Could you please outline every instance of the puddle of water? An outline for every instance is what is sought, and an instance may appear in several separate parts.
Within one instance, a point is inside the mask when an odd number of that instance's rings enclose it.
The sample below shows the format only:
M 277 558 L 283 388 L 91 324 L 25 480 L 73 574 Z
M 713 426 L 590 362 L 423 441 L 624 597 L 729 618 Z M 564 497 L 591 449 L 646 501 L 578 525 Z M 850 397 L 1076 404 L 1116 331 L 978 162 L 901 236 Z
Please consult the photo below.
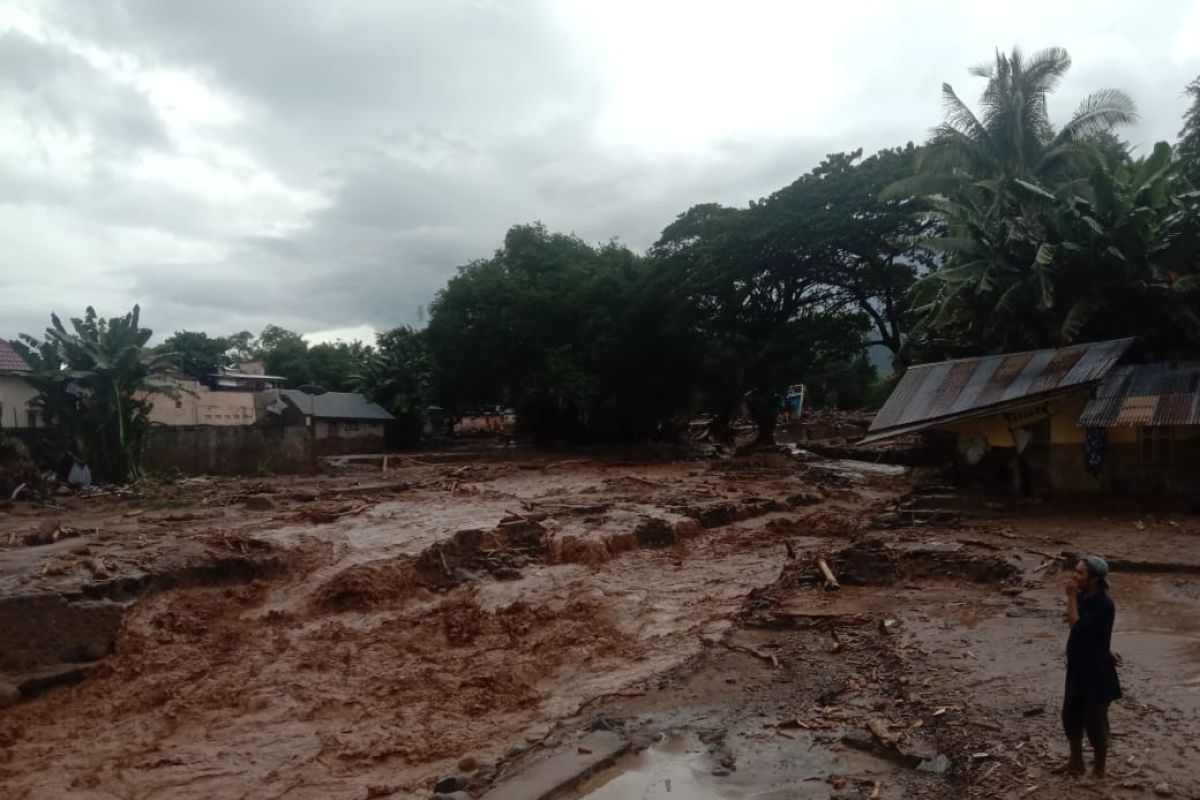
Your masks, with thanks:
M 717 777 L 711 774 L 714 764 L 708 756 L 706 747 L 692 739 L 677 737 L 668 738 L 644 751 L 626 756 L 608 769 L 597 774 L 564 796 L 563 800 L 773 800 L 809 796 L 798 787 L 807 787 L 812 782 L 822 783 L 828 774 L 850 772 L 866 776 L 889 774 L 892 767 L 863 754 L 826 751 L 797 730 L 790 740 L 757 744 L 739 753 L 738 770 L 730 775 Z
M 710 775 L 711 768 L 703 751 L 689 751 L 683 739 L 669 739 L 653 747 L 620 760 L 611 768 L 594 776 L 569 795 L 572 800 L 658 800 L 662 798 L 710 798 L 717 799 L 737 796 L 722 793 L 714 783 L 717 779 Z

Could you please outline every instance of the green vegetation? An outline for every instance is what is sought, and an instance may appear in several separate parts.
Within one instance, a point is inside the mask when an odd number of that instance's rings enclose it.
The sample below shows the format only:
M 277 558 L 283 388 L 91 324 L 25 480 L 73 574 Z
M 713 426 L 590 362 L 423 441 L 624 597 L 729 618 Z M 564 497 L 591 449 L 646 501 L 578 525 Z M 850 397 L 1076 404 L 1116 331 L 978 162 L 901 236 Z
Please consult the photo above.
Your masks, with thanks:
M 941 264 L 917 283 L 910 292 L 910 348 L 924 358 L 1008 351 L 1137 335 L 1144 355 L 1160 359 L 1200 350 L 1200 296 L 1197 292 L 1198 197 L 1185 180 L 1186 161 L 1174 158 L 1169 144 L 1160 142 L 1149 156 L 1135 159 L 1112 131 L 1136 118 L 1132 101 L 1116 90 L 1104 89 L 1086 98 L 1060 131 L 1049 122 L 1048 98 L 1071 64 L 1066 52 L 1052 48 L 1027 59 L 1017 50 L 971 72 L 986 80 L 978 116 L 945 85 L 946 119 L 920 157 L 915 175 L 888 188 L 890 197 L 921 193 L 943 226 L 923 246 L 943 256 Z
M 70 330 L 54 315 L 42 341 L 24 334 L 14 345 L 34 371 L 28 380 L 41 392 L 37 401 L 47 420 L 68 437 L 78 456 L 88 463 L 97 477 L 122 483 L 139 477 L 143 441 L 149 426 L 149 406 L 144 393 L 157 390 L 152 378 L 172 366 L 169 356 L 147 347 L 152 331 L 139 325 L 139 309 L 136 305 L 129 314 L 109 319 L 100 318 L 90 306 L 82 318 L 72 318 Z
M 179 331 L 166 339 L 156 349 L 158 353 L 169 354 L 178 369 L 198 379 L 209 377 L 223 367 L 235 367 L 248 361 L 262 361 L 268 374 L 281 376 L 288 385 L 317 384 L 331 391 L 353 391 L 356 385 L 355 376 L 362 372 L 372 353 L 372 348 L 359 342 L 340 342 L 309 345 L 299 333 L 274 325 L 267 325 L 256 339 L 248 332 L 212 337 L 203 332 Z
M 649 261 L 616 244 L 592 247 L 574 237 L 551 233 L 538 225 L 513 227 L 494 257 L 465 266 L 438 296 L 431 307 L 427 338 L 433 369 L 432 390 L 440 405 L 457 412 L 499 404 L 514 407 L 527 432 L 542 438 L 609 440 L 660 435 L 687 401 L 698 348 L 681 301 L 665 287 Z
M 361 392 L 394 415 L 398 422 L 397 438 L 400 442 L 415 443 L 421 438 L 430 395 L 431 367 L 425 334 L 402 325 L 392 330 L 378 334 L 375 348 L 366 348 L 364 357 L 358 365 L 358 370 L 350 378 L 354 390 Z

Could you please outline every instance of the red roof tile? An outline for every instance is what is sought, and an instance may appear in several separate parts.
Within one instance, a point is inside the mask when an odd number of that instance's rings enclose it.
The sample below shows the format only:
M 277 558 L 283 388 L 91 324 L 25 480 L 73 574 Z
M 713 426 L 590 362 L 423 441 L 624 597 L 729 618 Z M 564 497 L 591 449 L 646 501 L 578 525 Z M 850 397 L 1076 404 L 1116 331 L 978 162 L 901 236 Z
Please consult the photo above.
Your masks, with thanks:
M 17 353 L 6 340 L 0 339 L 0 373 L 11 373 L 16 372 L 27 373 L 32 371 L 23 359 Z

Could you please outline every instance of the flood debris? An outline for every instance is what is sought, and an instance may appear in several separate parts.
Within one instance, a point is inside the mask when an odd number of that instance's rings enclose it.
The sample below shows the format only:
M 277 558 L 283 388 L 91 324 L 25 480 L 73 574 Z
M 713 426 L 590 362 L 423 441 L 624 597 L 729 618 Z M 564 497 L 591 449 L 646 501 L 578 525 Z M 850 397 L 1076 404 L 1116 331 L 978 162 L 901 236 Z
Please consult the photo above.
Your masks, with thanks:
M 707 462 L 543 457 L 468 459 L 449 464 L 427 456 L 348 464 L 343 472 L 316 477 L 194 480 L 70 493 L 53 510 L 22 497 L 0 516 L 0 604 L 15 602 L 4 642 L 44 631 L 104 631 L 25 655 L 47 661 L 0 664 L 0 740 L 12 757 L 0 763 L 0 782 L 35 800 L 88 791 L 146 793 L 168 781 L 181 799 L 252 794 L 324 796 L 334 783 L 349 797 L 533 797 L 538 774 L 553 798 L 640 796 L 650 786 L 697 798 L 725 789 L 806 796 L 818 785 L 847 797 L 997 797 L 1063 793 L 1054 775 L 1061 625 L 1059 570 L 1073 554 L 1095 546 L 1114 564 L 1126 659 L 1140 641 L 1153 642 L 1130 673 L 1131 700 L 1114 714 L 1117 750 L 1142 739 L 1153 747 L 1126 777 L 1146 791 L 1163 781 L 1180 797 L 1200 790 L 1170 732 L 1195 722 L 1194 698 L 1159 676 L 1193 669 L 1164 645 L 1198 603 L 1184 576 L 1146 566 L 1174 564 L 1198 529 L 1186 516 L 1157 519 L 1128 544 L 1129 517 L 1099 520 L 1009 503 L 956 518 L 875 530 L 875 516 L 950 490 L 918 491 L 925 473 L 889 472 L 808 453 L 773 451 Z M 229 768 L 215 773 L 204 756 L 144 756 L 144 736 L 168 723 L 179 752 L 203 752 L 206 730 L 220 730 Z M 126 763 L 119 780 L 103 764 Z

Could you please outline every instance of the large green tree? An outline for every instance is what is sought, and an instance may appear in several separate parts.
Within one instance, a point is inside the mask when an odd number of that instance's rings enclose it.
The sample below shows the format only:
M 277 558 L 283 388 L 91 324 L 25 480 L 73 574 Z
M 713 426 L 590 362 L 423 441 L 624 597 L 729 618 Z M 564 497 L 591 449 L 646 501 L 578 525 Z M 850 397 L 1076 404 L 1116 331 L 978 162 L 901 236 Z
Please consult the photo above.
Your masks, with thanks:
M 372 352 L 372 348 L 358 341 L 349 342 L 337 341 L 317 344 L 308 347 L 304 355 L 304 363 L 309 382 L 315 383 L 333 391 L 353 391 L 355 384 L 354 376 L 361 373 Z
M 673 295 L 663 290 L 646 261 L 618 244 L 594 247 L 573 236 L 551 233 L 539 224 L 512 227 L 494 257 L 464 266 L 432 303 L 426 338 L 434 369 L 435 400 L 453 413 L 500 404 L 515 408 L 522 428 L 542 438 L 613 440 L 658 436 L 685 405 L 691 390 L 692 339 Z
M 231 343 L 224 337 L 211 337 L 206 333 L 183 330 L 175 333 L 166 339 L 156 348 L 157 352 L 170 355 L 175 364 L 185 373 L 199 379 L 212 375 L 221 367 L 229 364 L 227 353 Z
M 37 401 L 49 421 L 68 436 L 77 453 L 101 479 L 122 482 L 140 477 L 142 449 L 149 424 L 150 392 L 166 390 L 153 384 L 153 376 L 173 367 L 171 356 L 146 347 L 153 331 L 140 325 L 138 306 L 124 316 L 104 319 L 89 306 L 82 318 L 71 318 L 69 328 L 54 314 L 42 340 L 25 334 L 14 345 L 34 370 L 29 379 L 40 393 Z
M 301 333 L 269 323 L 256 340 L 250 341 L 244 332 L 227 338 L 231 352 L 244 352 L 263 361 L 267 373 L 284 378 L 287 385 L 294 387 L 307 384 L 317 384 L 330 391 L 353 391 L 355 386 L 354 377 L 362 372 L 372 352 L 372 347 L 357 341 L 349 342 L 338 341 L 309 345 Z
M 840 287 L 829 282 L 823 247 L 810 244 L 801 233 L 788 231 L 780 219 L 799 204 L 790 201 L 785 208 L 754 205 L 744 210 L 708 204 L 693 207 L 668 226 L 650 251 L 663 279 L 682 300 L 690 315 L 690 326 L 705 353 L 698 379 L 703 405 L 714 412 L 710 433 L 719 440 L 732 441 L 730 422 L 744 402 L 758 426 L 758 444 L 771 443 L 782 396 L 789 384 L 803 382 L 829 363 L 850 360 L 863 351 L 866 315 L 848 309 Z M 803 226 L 804 219 L 791 219 L 792 225 Z
M 357 372 L 351 378 L 354 387 L 394 415 L 397 419 L 400 439 L 406 443 L 416 442 L 421 436 L 431 395 L 431 364 L 425 333 L 406 326 L 399 327 L 377 334 L 375 348 L 362 361 Z
M 932 268 L 935 260 L 927 250 L 918 246 L 917 239 L 930 234 L 937 226 L 936 218 L 926 213 L 925 203 L 907 196 L 881 196 L 886 187 L 911 175 L 921 151 L 910 143 L 905 147 L 884 150 L 864 159 L 861 150 L 829 155 L 817 168 L 751 207 L 749 212 L 759 249 L 777 251 L 790 257 L 794 271 L 814 276 L 829 293 L 832 303 L 865 315 L 871 326 L 871 337 L 867 344 L 885 346 L 898 362 L 905 339 L 904 295 L 919 274 Z

